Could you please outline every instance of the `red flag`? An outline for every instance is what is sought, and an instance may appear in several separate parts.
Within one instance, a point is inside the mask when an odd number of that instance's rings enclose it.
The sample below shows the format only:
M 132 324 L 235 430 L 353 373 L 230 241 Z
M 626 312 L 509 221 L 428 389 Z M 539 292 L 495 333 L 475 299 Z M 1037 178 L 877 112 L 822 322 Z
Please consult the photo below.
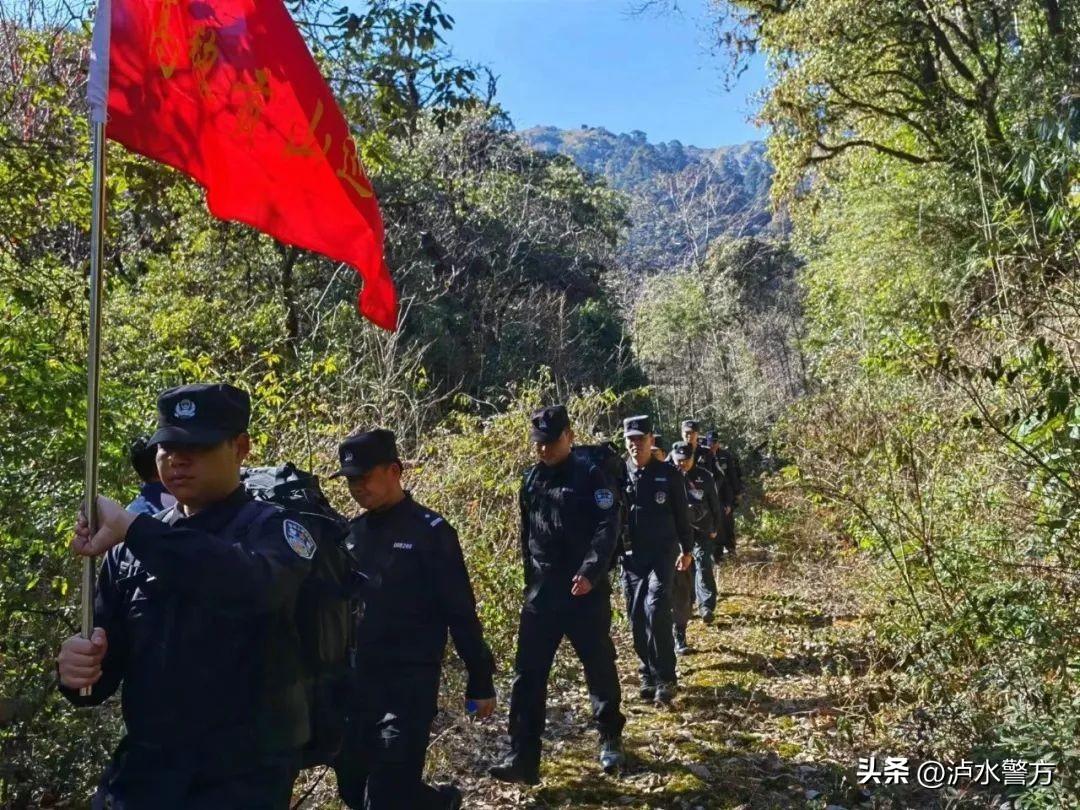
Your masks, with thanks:
M 217 217 L 246 223 L 284 242 L 354 265 L 364 279 L 358 305 L 362 314 L 381 327 L 394 331 L 397 325 L 397 295 L 383 256 L 383 228 L 377 202 L 342 113 L 281 0 L 112 0 L 99 5 L 98 24 L 112 16 L 108 39 L 95 30 L 95 46 L 108 49 L 108 136 L 132 150 L 185 172 L 206 188 L 208 209 Z

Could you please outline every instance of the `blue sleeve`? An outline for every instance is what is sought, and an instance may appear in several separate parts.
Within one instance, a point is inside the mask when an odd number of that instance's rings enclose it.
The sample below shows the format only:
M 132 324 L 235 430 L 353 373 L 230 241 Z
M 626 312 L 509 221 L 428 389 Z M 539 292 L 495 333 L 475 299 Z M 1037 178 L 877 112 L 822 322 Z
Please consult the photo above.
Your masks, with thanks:
M 140 493 L 126 508 L 127 511 L 132 513 L 148 515 L 152 517 L 159 511 Z
M 78 689 L 71 689 L 59 683 L 59 691 L 75 706 L 88 706 L 99 705 L 114 694 L 122 681 L 127 659 L 127 640 L 123 596 L 117 586 L 119 557 L 123 552 L 123 546 L 110 549 L 103 559 L 96 583 L 94 603 L 94 626 L 106 630 L 107 648 L 102 664 L 102 677 L 92 686 L 90 696 L 81 696 Z
M 300 524 L 289 518 L 289 513 L 279 510 L 263 520 L 256 530 L 241 533 L 240 538 L 225 538 L 188 528 L 173 527 L 161 521 L 140 514 L 131 525 L 125 539 L 129 548 L 150 572 L 168 586 L 197 600 L 252 614 L 272 612 L 294 600 L 301 583 L 310 571 L 315 545 L 309 534 L 310 550 L 297 543 L 298 550 L 289 542 L 286 530 Z

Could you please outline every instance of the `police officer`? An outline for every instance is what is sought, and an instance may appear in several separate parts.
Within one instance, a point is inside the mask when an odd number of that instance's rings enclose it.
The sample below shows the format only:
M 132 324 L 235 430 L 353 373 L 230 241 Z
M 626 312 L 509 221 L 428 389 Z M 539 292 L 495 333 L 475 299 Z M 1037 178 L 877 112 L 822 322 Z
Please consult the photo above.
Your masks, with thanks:
M 710 548 L 707 557 L 701 557 L 697 552 L 698 545 L 695 545 L 694 594 L 702 620 L 708 625 L 713 621 L 717 597 L 714 567 L 718 547 L 722 544 L 726 529 L 722 503 L 720 503 L 720 513 L 714 523 L 715 534 L 711 538 L 705 537 L 700 547 Z M 706 470 L 713 479 L 713 490 L 719 499 L 721 495 L 721 490 L 726 486 L 723 472 L 718 468 L 716 460 L 709 448 L 709 438 L 701 442 L 700 424 L 697 420 L 687 419 L 680 424 L 683 440 L 693 448 L 693 468 Z
M 108 497 L 97 498 L 99 527 L 92 537 L 81 515 L 71 546 L 81 556 L 105 554 L 95 594 L 95 627 L 89 640 L 74 636 L 63 643 L 57 662 L 61 692 L 76 705 L 98 705 L 122 687 L 122 709 L 126 730 L 91 805 L 119 810 L 217 808 L 287 808 L 309 726 L 294 613 L 298 588 L 308 573 L 317 547 L 307 530 L 284 509 L 252 500 L 240 483 L 240 467 L 249 450 L 249 395 L 227 384 L 199 384 L 170 389 L 158 397 L 158 428 L 149 442 L 158 446 L 156 461 L 162 482 L 179 502 L 159 519 L 126 511 Z
M 713 570 L 713 547 L 719 522 L 722 518 L 722 509 L 717 496 L 713 477 L 705 468 L 695 464 L 693 448 L 688 442 L 676 442 L 672 449 L 672 462 L 684 477 L 694 536 L 693 555 L 694 560 L 693 571 L 677 572 L 675 576 L 673 596 L 674 603 L 675 651 L 678 656 L 691 652 L 686 639 L 686 629 L 691 615 L 693 596 L 696 589 L 698 607 L 705 622 L 711 624 L 716 604 L 716 588 Z
M 142 436 L 134 440 L 129 449 L 129 461 L 142 482 L 138 496 L 126 507 L 128 511 L 153 516 L 176 503 L 176 499 L 166 490 L 159 477 L 156 461 L 156 446 L 150 443 L 148 437 Z
M 735 532 L 735 512 L 743 486 L 741 476 L 741 471 L 737 458 L 732 451 L 726 448 L 719 433 L 714 431 L 708 434 L 709 448 L 724 516 L 718 537 L 719 541 L 715 549 L 715 558 L 717 562 L 734 557 L 736 551 Z
M 695 466 L 702 467 L 715 477 L 713 466 L 714 460 L 707 448 L 700 443 L 700 424 L 697 420 L 687 419 L 680 424 L 682 440 L 691 446 Z
M 686 571 L 692 562 L 692 533 L 684 486 L 680 475 L 669 465 L 652 457 L 653 435 L 650 417 L 642 415 L 624 419 L 624 436 L 628 455 L 623 485 L 628 505 L 628 523 L 622 561 L 624 589 L 641 678 L 640 697 L 666 704 L 675 696 L 677 682 L 672 629 L 672 589 L 675 570 Z
M 653 434 L 652 451 L 652 458 L 663 463 L 667 460 L 668 453 L 661 434 L 658 432 Z
M 352 808 L 417 810 L 461 807 L 461 792 L 451 785 L 430 786 L 421 781 L 432 722 L 436 714 L 442 663 L 449 633 L 468 673 L 465 704 L 480 719 L 495 711 L 494 662 L 476 613 L 476 603 L 457 534 L 443 517 L 416 502 L 401 485 L 402 465 L 392 431 L 378 428 L 348 437 L 339 447 L 340 468 L 332 477 L 346 477 L 352 498 L 367 511 L 351 521 L 348 547 L 366 583 L 363 592 L 364 608 L 357 624 L 344 744 L 334 765 L 342 800 Z
M 526 472 L 519 496 L 525 600 L 520 619 L 510 710 L 511 753 L 489 773 L 506 782 L 538 783 L 542 734 L 544 730 L 547 682 L 556 649 L 567 636 L 583 666 L 601 742 L 600 761 L 605 772 L 614 773 L 623 762 L 621 735 L 625 720 L 620 711 L 621 691 L 615 664 L 615 649 L 610 637 L 611 613 L 608 571 L 614 555 L 619 528 L 619 515 L 614 482 L 598 467 L 572 453 L 573 433 L 565 406 L 556 405 L 533 412 L 531 435 L 539 462 Z

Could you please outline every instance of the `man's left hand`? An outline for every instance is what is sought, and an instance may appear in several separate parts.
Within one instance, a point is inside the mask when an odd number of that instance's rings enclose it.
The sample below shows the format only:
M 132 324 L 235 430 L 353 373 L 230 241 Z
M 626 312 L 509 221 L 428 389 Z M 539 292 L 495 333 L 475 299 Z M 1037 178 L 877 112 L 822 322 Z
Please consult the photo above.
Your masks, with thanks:
M 571 594 L 574 596 L 583 596 L 588 594 L 593 588 L 593 584 L 584 576 L 579 574 L 574 576 L 572 583 Z
M 692 555 L 688 553 L 681 554 L 676 564 L 676 570 L 683 573 L 689 569 L 693 561 Z
M 497 697 L 493 697 L 485 699 L 478 699 L 466 698 L 466 704 L 472 703 L 477 708 L 470 714 L 477 719 L 484 719 L 492 715 L 495 710 L 497 703 Z

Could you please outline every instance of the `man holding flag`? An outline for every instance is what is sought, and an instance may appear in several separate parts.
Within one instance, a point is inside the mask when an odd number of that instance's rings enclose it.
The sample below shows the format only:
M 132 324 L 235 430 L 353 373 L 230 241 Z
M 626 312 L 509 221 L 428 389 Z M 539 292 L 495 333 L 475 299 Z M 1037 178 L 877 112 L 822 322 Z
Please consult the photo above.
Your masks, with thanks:
M 126 732 L 94 798 L 93 807 L 116 810 L 287 809 L 303 748 L 311 732 L 295 616 L 297 595 L 316 551 L 315 541 L 292 513 L 251 498 L 240 483 L 240 468 L 249 447 L 249 395 L 227 384 L 201 384 L 169 389 L 158 399 L 157 464 L 161 479 L 179 503 L 158 518 L 129 512 L 107 497 L 98 498 L 99 527 L 92 533 L 81 517 L 72 544 L 76 553 L 89 557 L 105 554 L 95 599 L 94 629 L 89 639 L 74 635 L 62 644 L 57 663 L 61 692 L 76 705 L 98 705 L 120 688 Z
M 253 645 L 289 645 L 296 635 L 282 618 L 315 549 L 300 524 L 278 517 L 266 521 L 246 554 L 225 519 L 240 507 L 239 465 L 247 451 L 247 396 L 228 385 L 159 402 L 161 426 L 182 429 L 201 421 L 214 436 L 159 437 L 166 464 L 184 468 L 165 483 L 180 502 L 173 527 L 123 511 L 114 501 L 97 497 L 98 413 L 104 257 L 106 137 L 185 173 L 205 187 L 209 211 L 219 218 L 245 223 L 283 242 L 354 266 L 363 279 L 359 312 L 385 330 L 397 328 L 397 295 L 383 256 L 383 228 L 378 206 L 347 123 L 281 0 L 216 0 L 212 3 L 174 0 L 99 0 L 94 26 L 88 86 L 93 156 L 93 186 L 89 296 L 86 504 L 73 546 L 84 559 L 82 586 L 82 635 L 66 640 L 58 662 L 62 687 L 73 703 L 98 704 L 122 683 L 128 736 L 120 746 L 95 805 L 122 808 L 288 808 L 299 748 L 309 732 L 305 704 L 294 702 L 287 655 L 249 655 Z M 102 582 L 95 595 L 93 557 L 106 552 Z M 231 572 L 241 593 L 231 593 L 225 580 Z

